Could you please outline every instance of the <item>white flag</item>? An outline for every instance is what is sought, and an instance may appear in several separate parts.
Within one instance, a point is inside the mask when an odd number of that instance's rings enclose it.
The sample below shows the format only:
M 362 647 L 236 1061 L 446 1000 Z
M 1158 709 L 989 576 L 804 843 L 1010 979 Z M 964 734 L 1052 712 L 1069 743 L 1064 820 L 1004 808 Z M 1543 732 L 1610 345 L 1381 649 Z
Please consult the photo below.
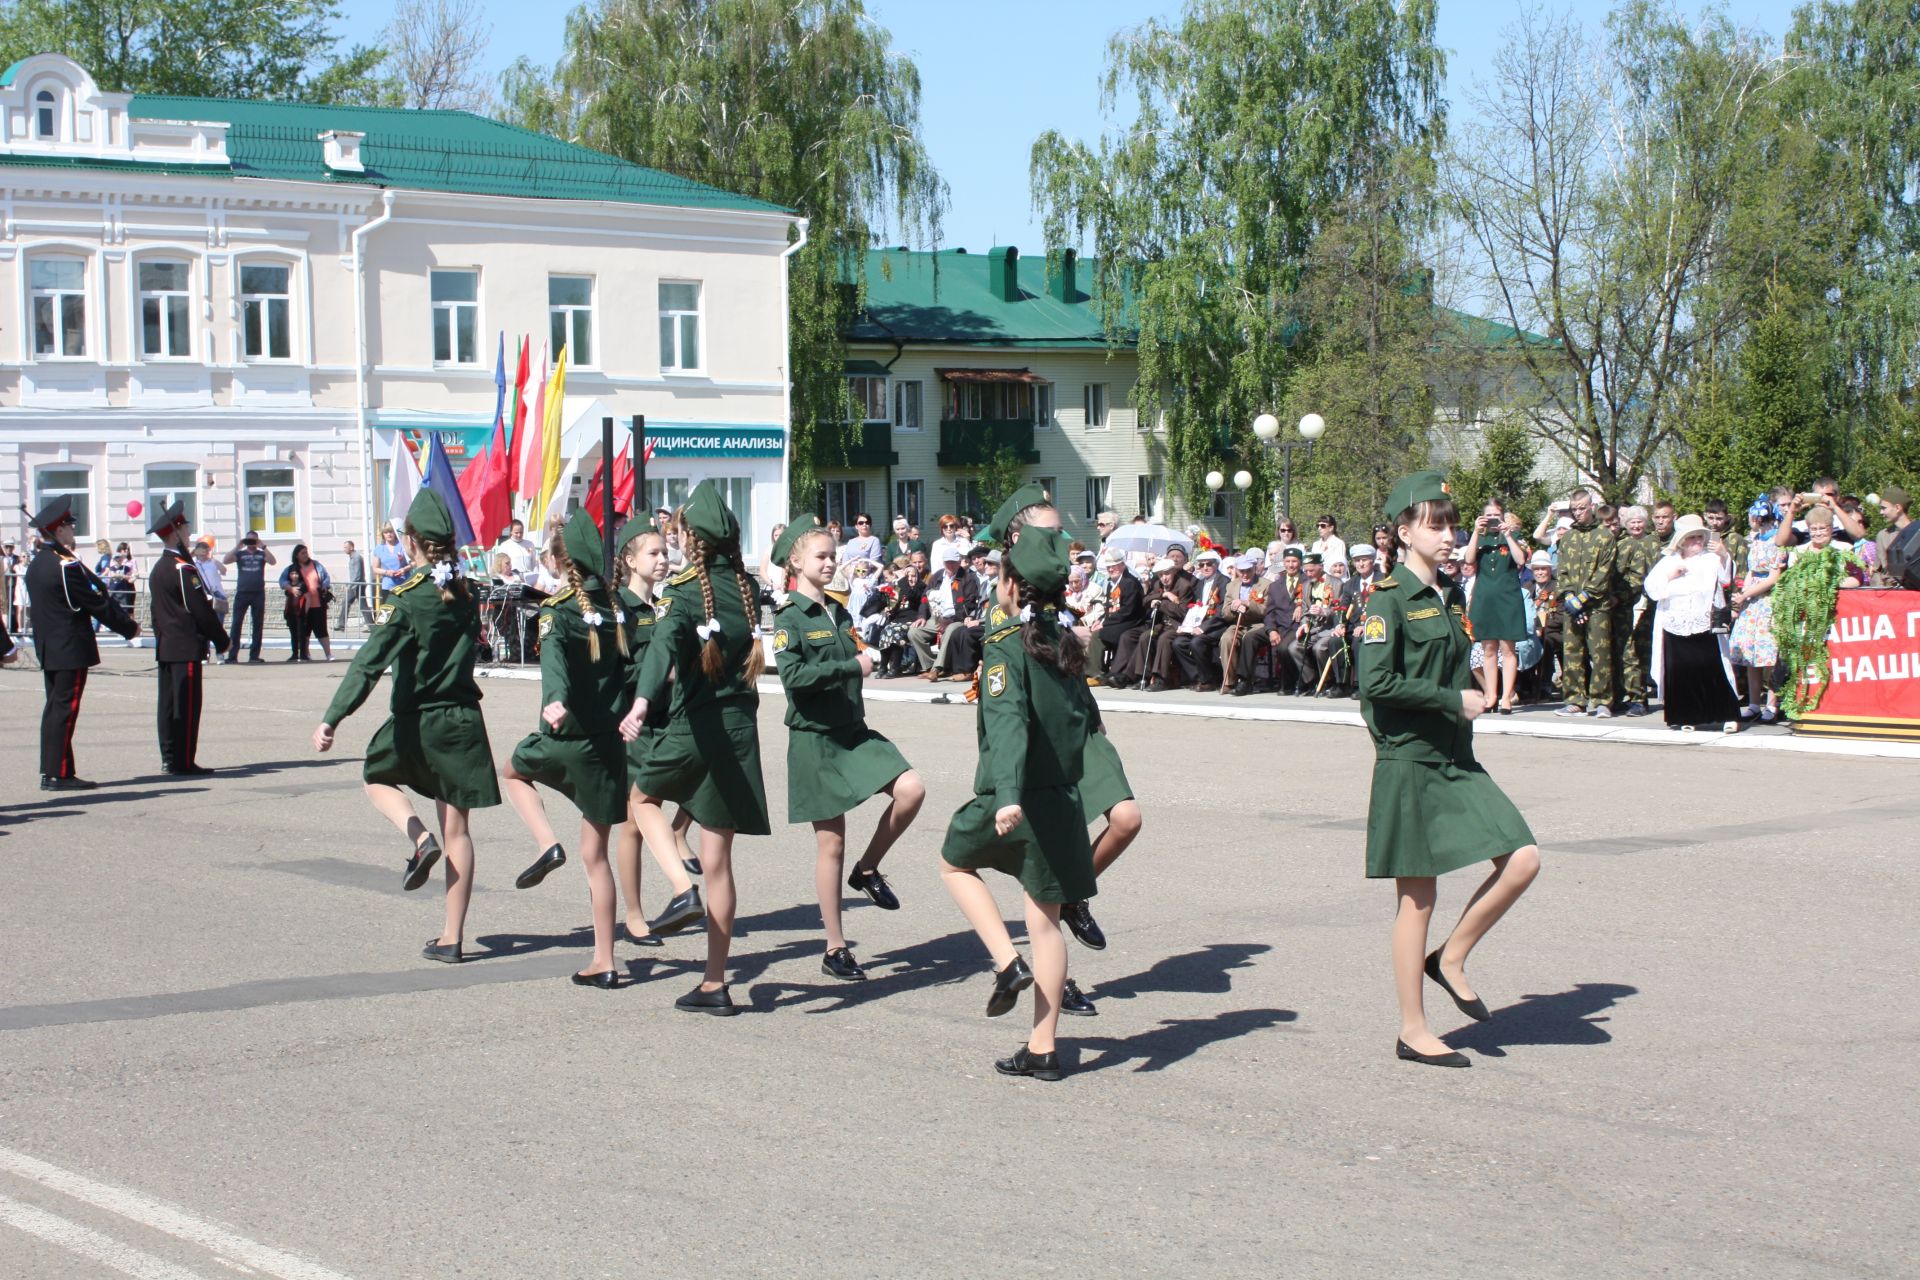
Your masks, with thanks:
M 391 496 L 388 514 L 396 529 L 403 528 L 406 517 L 419 488 L 420 476 L 412 455 L 400 433 L 396 432 L 394 436 L 392 461 L 390 467 L 390 488 Z

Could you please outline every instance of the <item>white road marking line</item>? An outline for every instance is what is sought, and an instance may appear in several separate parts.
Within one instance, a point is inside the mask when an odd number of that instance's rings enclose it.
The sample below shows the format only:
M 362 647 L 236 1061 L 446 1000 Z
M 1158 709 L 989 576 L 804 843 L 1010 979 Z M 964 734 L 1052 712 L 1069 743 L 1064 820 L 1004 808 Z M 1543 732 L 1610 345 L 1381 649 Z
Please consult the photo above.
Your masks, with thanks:
M 77 1254 L 95 1263 L 139 1280 L 205 1280 L 201 1275 L 68 1220 L 4 1196 L 0 1196 L 0 1222 Z
M 0 1169 L 134 1222 L 190 1242 L 284 1280 L 349 1280 L 342 1274 L 298 1256 L 259 1243 L 138 1192 L 98 1182 L 4 1147 L 0 1147 Z

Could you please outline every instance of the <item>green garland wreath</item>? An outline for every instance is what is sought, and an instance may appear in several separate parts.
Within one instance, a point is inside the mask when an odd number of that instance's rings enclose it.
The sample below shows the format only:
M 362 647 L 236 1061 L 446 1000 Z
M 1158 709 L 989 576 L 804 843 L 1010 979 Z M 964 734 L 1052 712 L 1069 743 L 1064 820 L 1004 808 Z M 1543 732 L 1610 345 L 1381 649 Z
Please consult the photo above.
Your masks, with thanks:
M 1853 551 L 1832 544 L 1819 551 L 1804 551 L 1782 575 L 1772 592 L 1772 627 L 1780 661 L 1792 676 L 1787 685 L 1783 708 L 1789 719 L 1799 719 L 1817 708 L 1831 675 L 1827 640 L 1835 618 L 1837 594 L 1851 567 L 1863 567 L 1863 563 Z

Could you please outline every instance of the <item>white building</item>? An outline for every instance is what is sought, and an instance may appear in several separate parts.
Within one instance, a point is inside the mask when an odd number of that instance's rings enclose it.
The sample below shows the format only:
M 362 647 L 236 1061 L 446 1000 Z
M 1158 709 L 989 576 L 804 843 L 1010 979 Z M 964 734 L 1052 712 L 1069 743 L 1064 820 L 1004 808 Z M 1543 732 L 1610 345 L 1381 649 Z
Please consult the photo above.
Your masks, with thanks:
M 644 415 L 658 448 L 648 472 L 651 506 L 675 500 L 700 477 L 722 481 L 756 548 L 786 514 L 787 360 L 786 259 L 799 222 L 789 212 L 469 114 L 105 93 L 70 59 L 39 54 L 0 73 L 0 296 L 14 321 L 0 320 L 0 502 L 8 512 L 71 494 L 83 536 L 152 547 L 127 505 L 185 499 L 194 530 L 224 547 L 254 528 L 282 555 L 303 540 L 325 564 L 348 538 L 364 545 L 386 509 L 385 480 L 399 431 L 443 429 L 457 463 L 483 448 L 495 414 L 494 357 L 504 331 L 510 382 L 519 336 L 541 343 L 571 348 L 563 411 L 566 453 L 585 452 L 580 487 L 597 461 L 600 417 Z

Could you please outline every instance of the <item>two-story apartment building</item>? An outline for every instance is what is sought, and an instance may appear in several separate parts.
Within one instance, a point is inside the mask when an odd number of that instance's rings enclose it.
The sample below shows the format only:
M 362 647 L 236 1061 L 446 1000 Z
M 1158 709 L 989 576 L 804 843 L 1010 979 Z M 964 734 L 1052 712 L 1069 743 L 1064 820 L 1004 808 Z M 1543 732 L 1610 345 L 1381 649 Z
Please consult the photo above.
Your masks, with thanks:
M 602 416 L 645 415 L 657 450 L 648 475 L 651 502 L 673 501 L 702 476 L 721 480 L 757 547 L 785 514 L 788 389 L 786 260 L 798 221 L 790 212 L 459 111 L 411 111 L 106 93 L 66 57 L 40 54 L 0 73 L 0 301 L 0 466 L 0 504 L 10 511 L 71 495 L 83 537 L 147 542 L 127 504 L 184 500 L 195 530 L 225 547 L 250 528 L 283 553 L 304 540 L 324 562 L 348 538 L 364 544 L 385 514 L 387 477 L 399 433 L 444 430 L 456 459 L 478 453 L 494 420 L 496 350 L 504 332 L 510 373 L 520 335 L 568 353 L 563 450 L 592 472 Z
M 1069 529 L 1088 536 L 1099 510 L 1179 522 L 1186 518 L 1166 483 L 1164 433 L 1150 430 L 1132 406 L 1137 360 L 1129 347 L 1110 348 L 1072 253 L 1063 255 L 1063 269 L 1049 276 L 1044 259 L 1023 260 L 1014 247 L 998 247 L 983 255 L 956 248 L 935 253 L 893 249 L 869 252 L 866 265 L 867 304 L 859 322 L 847 332 L 849 390 L 865 415 L 844 455 L 825 449 L 818 459 L 827 515 L 850 525 L 853 512 L 868 511 L 880 527 L 897 512 L 927 530 L 942 513 L 983 515 L 979 469 L 1007 449 L 1056 496 Z

